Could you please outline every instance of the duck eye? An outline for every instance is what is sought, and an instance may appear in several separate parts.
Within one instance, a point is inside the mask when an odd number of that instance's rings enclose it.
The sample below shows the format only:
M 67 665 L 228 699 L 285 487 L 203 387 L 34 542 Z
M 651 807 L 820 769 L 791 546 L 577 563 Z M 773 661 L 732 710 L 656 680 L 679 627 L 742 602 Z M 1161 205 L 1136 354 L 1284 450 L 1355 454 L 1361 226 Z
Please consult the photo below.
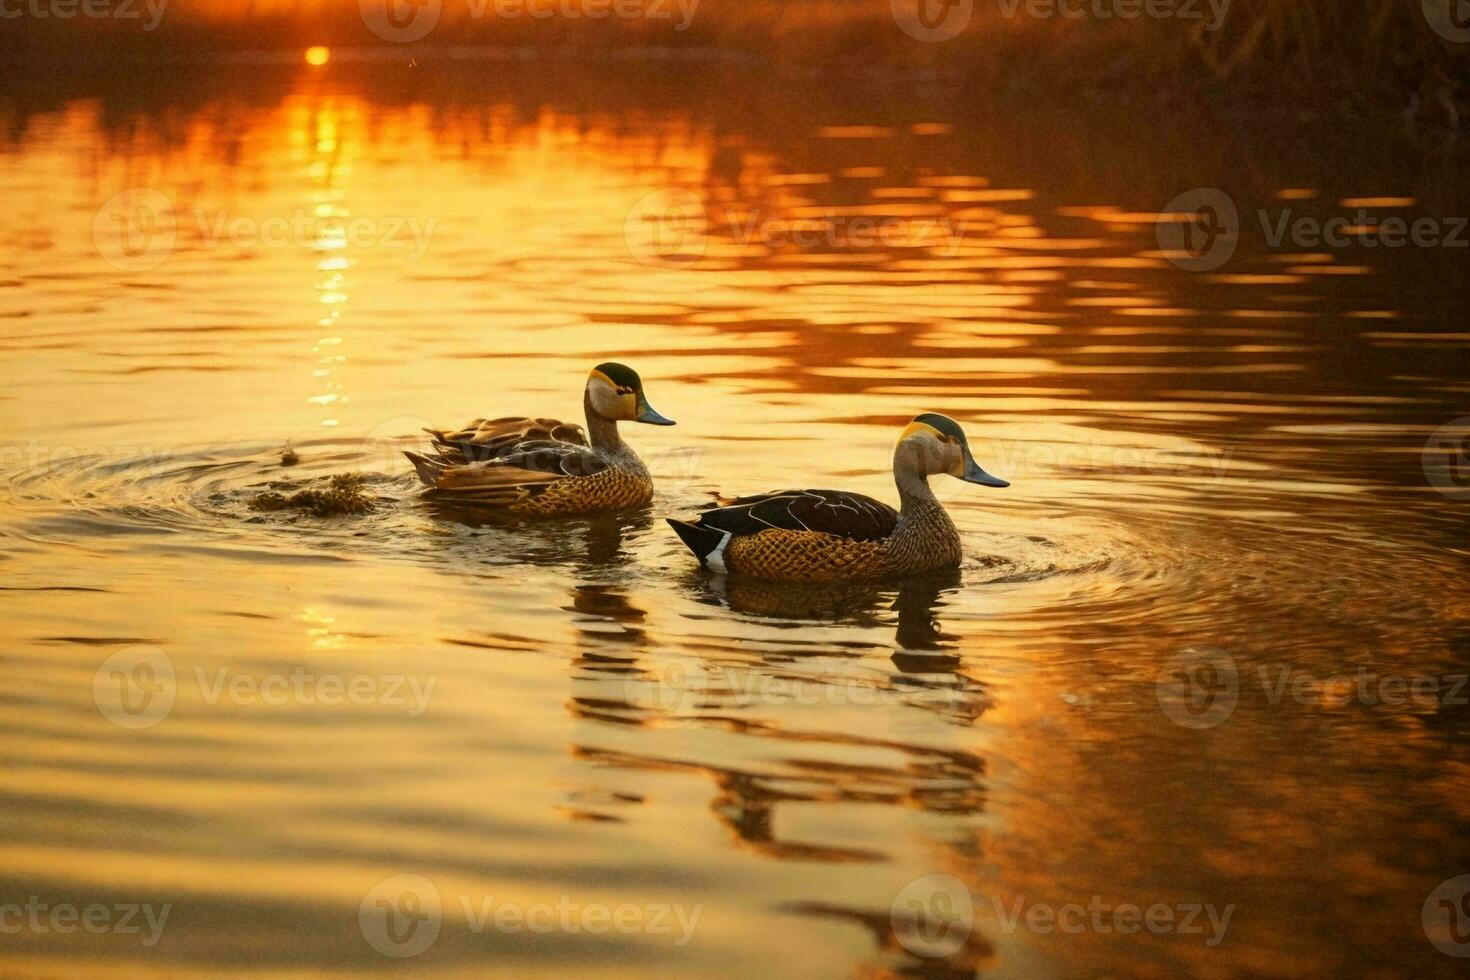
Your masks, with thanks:
M 616 392 L 621 395 L 633 393 L 634 389 L 630 387 L 622 386 L 618 386 Z

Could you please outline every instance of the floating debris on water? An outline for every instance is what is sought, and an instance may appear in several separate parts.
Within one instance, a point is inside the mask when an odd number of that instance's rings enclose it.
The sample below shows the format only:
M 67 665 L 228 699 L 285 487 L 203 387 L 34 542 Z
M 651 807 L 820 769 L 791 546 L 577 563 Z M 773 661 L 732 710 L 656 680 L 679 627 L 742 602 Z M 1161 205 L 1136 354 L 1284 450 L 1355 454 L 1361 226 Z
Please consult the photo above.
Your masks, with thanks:
M 360 515 L 373 512 L 376 508 L 377 499 L 362 490 L 362 477 L 357 474 L 339 474 L 331 477 L 326 486 L 302 489 L 288 495 L 276 490 L 265 491 L 252 499 L 249 505 L 255 511 L 274 512 L 289 510 L 300 510 L 319 517 L 346 515 Z

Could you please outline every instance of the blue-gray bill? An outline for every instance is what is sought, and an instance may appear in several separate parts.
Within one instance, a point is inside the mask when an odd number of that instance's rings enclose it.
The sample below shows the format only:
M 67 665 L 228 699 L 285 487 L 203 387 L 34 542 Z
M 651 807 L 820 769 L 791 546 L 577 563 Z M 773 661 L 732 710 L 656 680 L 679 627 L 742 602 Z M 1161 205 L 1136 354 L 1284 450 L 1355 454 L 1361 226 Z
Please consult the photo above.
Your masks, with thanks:
M 989 487 L 1005 488 L 1010 486 L 1010 482 L 990 474 L 981 468 L 973 459 L 967 458 L 965 471 L 962 479 L 967 482 Z
M 641 402 L 637 422 L 663 426 L 674 426 L 676 422 L 661 415 L 645 402 Z

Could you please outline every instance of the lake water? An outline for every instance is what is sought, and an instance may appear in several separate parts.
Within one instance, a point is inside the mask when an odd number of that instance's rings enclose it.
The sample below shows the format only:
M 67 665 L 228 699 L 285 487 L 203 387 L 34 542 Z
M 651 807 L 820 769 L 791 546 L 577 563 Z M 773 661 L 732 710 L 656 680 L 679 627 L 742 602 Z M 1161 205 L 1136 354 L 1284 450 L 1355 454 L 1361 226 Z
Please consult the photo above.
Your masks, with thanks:
M 30 85 L 0 118 L 1 607 L 8 627 L 0 685 L 0 846 L 3 971 L 44 976 L 96 972 L 644 974 L 658 968 L 705 976 L 1457 975 L 1470 937 L 1470 859 L 1470 670 L 1467 249 L 1324 243 L 1279 222 L 1432 217 L 1445 238 L 1467 206 L 1452 153 L 1322 124 L 1244 133 L 1234 122 L 1124 106 L 754 72 L 720 62 L 399 64 L 337 57 L 324 71 L 264 62 L 161 78 Z M 959 574 L 889 586 L 796 589 L 706 576 L 661 521 L 724 493 L 844 486 L 894 501 L 889 453 L 901 424 L 926 409 L 954 415 L 1007 491 L 936 482 L 968 553 Z M 424 502 L 400 453 L 422 428 L 511 413 L 577 418 L 586 370 L 608 358 L 632 363 L 675 428 L 625 431 L 660 481 L 648 511 L 538 525 L 509 524 Z M 377 501 L 371 514 L 328 517 L 253 510 L 260 491 L 308 488 L 350 472 Z M 1180 223 L 1195 254 L 1160 248 L 1157 215 L 1193 188 L 1221 188 L 1240 217 L 1238 237 Z M 107 908 L 91 931 L 25 905 Z

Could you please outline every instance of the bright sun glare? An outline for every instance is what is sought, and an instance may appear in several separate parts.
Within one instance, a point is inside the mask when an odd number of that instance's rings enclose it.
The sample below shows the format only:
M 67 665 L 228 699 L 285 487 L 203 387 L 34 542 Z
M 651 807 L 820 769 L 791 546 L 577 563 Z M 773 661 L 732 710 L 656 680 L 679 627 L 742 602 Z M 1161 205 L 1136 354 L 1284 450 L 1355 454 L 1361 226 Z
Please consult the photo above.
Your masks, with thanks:
M 326 64 L 330 58 L 330 50 L 324 46 L 312 46 L 307 49 L 305 53 L 305 59 L 308 64 L 315 66 L 321 66 Z

